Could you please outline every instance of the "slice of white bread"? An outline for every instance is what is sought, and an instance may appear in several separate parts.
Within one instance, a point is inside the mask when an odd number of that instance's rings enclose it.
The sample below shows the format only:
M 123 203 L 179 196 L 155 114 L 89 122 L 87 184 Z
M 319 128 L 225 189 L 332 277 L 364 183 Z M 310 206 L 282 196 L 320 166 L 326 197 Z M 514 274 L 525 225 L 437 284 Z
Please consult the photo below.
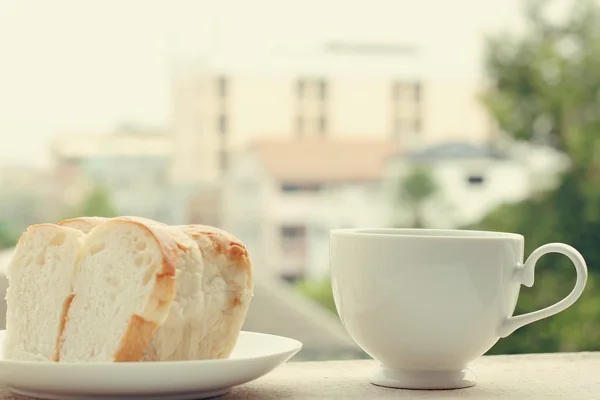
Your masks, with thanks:
M 12 259 L 5 271 L 9 284 L 6 296 L 7 305 L 6 322 L 6 334 L 3 345 L 3 356 L 8 359 L 50 361 L 57 361 L 57 342 L 64 323 L 64 316 L 72 297 L 72 279 L 77 256 L 85 236 L 82 232 L 71 228 L 48 224 L 32 225 L 22 235 L 17 245 Z
M 73 283 L 74 296 L 67 313 L 63 331 L 59 341 L 59 362 L 87 361 L 91 362 L 114 361 L 140 361 L 154 333 L 167 317 L 175 292 L 175 269 L 177 264 L 184 261 L 177 242 L 163 226 L 132 218 L 115 218 L 99 223 L 89 231 L 84 240 L 76 267 L 77 273 Z
M 144 357 L 147 361 L 169 361 L 228 358 L 235 345 L 246 316 L 252 296 L 252 277 L 251 262 L 246 248 L 238 239 L 224 231 L 212 227 L 197 225 L 176 227 L 181 231 L 193 238 L 201 252 L 201 260 L 194 259 L 177 269 L 176 294 L 166 321 L 157 331 Z

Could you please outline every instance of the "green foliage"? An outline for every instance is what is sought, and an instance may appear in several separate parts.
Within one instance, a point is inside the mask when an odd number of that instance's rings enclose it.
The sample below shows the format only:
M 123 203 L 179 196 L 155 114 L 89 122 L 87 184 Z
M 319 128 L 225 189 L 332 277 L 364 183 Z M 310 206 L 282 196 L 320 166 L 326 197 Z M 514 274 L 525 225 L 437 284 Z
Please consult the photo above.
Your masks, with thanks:
M 402 206 L 407 208 L 410 212 L 413 220 L 412 225 L 413 228 L 423 228 L 422 211 L 423 204 L 438 192 L 438 186 L 430 171 L 424 167 L 413 167 L 409 173 L 400 180 L 397 190 L 397 202 Z
M 569 243 L 580 251 L 588 263 L 591 275 L 585 293 L 575 305 L 560 314 L 524 327 L 499 342 L 490 353 L 510 353 L 600 350 L 600 246 L 600 119 L 600 10 L 595 2 L 584 0 L 574 2 L 570 14 L 559 24 L 547 18 L 545 12 L 548 1 L 529 1 L 526 15 L 529 28 L 524 37 L 516 38 L 503 34 L 489 40 L 486 66 L 494 87 L 483 96 L 483 101 L 502 130 L 514 139 L 542 143 L 553 146 L 569 155 L 572 165 L 562 177 L 559 186 L 549 193 L 543 193 L 521 203 L 499 207 L 473 228 L 522 233 L 526 239 L 526 255 L 539 245 L 557 241 Z M 565 256 L 548 255 L 538 263 L 534 288 L 522 288 L 515 314 L 532 311 L 549 305 L 566 296 L 573 286 L 575 273 Z
M 600 351 L 600 289 L 597 276 L 591 275 L 585 292 L 575 305 L 563 312 L 551 317 L 526 326 L 518 330 L 507 338 L 501 340 L 490 350 L 489 354 L 537 353 L 544 352 L 575 351 Z M 541 262 L 536 272 L 536 281 L 533 288 L 522 288 L 515 315 L 536 310 L 554 303 L 565 297 L 574 285 L 574 271 L 564 271 L 548 273 Z
M 296 285 L 296 288 L 304 295 L 330 311 L 336 313 L 335 303 L 333 298 L 330 277 L 319 280 L 308 280 L 302 281 Z
M 558 188 L 551 192 L 542 194 L 517 204 L 503 205 L 489 214 L 483 221 L 467 228 L 514 232 L 524 235 L 526 239 L 526 253 L 528 254 L 540 245 L 551 242 L 566 242 L 577 248 L 583 255 L 588 263 L 590 272 L 600 274 L 600 221 L 590 218 L 585 211 L 587 203 L 591 201 L 587 195 L 579 189 L 578 182 L 581 178 L 573 171 L 566 174 Z M 564 257 L 547 256 L 543 263 L 552 270 L 570 266 L 570 262 Z
M 92 190 L 80 205 L 73 210 L 70 210 L 64 218 L 71 218 L 85 216 L 92 216 L 112 218 L 119 215 L 110 198 L 109 192 L 105 189 L 100 187 L 97 187 Z
M 436 192 L 437 188 L 436 184 L 429 170 L 423 167 L 416 167 L 411 170 L 411 172 L 402 179 L 399 188 L 399 199 L 411 206 L 419 205 L 430 197 Z
M 564 151 L 585 150 L 579 146 L 584 137 L 575 133 L 591 121 L 596 121 L 600 112 L 597 107 L 600 100 L 596 94 L 600 84 L 600 14 L 597 5 L 591 1 L 582 0 L 574 2 L 570 15 L 561 25 L 547 18 L 545 12 L 548 1 L 528 1 L 526 16 L 528 30 L 525 36 L 516 38 L 504 33 L 488 40 L 486 63 L 488 73 L 495 83 L 496 90 L 489 91 L 484 97 L 484 101 L 502 129 L 519 139 L 532 140 L 542 136 Z
M 4 223 L 5 222 L 0 222 L 0 250 L 7 248 L 10 248 L 15 246 L 18 240 L 18 236 L 9 228 L 8 224 Z
M 600 350 L 600 288 L 597 280 L 600 275 L 600 223 L 586 218 L 583 205 L 587 199 L 576 189 L 574 173 L 567 173 L 564 178 L 561 185 L 554 191 L 517 204 L 501 206 L 479 223 L 468 228 L 522 233 L 526 239 L 525 257 L 538 246 L 551 242 L 566 242 L 577 248 L 586 259 L 591 275 L 584 295 L 569 309 L 548 319 L 532 324 L 520 329 L 507 338 L 502 340 L 492 349 L 491 353 L 518 353 L 595 350 Z M 538 262 L 536 269 L 536 280 L 533 288 L 522 288 L 515 314 L 533 311 L 547 306 L 564 298 L 574 286 L 575 272 L 569 260 L 565 256 L 551 254 L 546 256 Z

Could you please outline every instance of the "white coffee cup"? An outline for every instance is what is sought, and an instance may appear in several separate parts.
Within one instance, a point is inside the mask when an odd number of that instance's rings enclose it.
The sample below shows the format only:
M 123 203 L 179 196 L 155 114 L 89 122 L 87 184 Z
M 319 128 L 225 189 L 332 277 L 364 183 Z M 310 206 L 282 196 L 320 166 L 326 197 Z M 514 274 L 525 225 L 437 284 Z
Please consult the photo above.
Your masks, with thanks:
M 538 247 L 524 263 L 524 237 L 518 234 L 459 230 L 396 229 L 345 229 L 331 231 L 330 262 L 333 294 L 339 316 L 354 341 L 380 364 L 371 376 L 371 383 L 382 386 L 412 389 L 447 389 L 468 387 L 475 384 L 475 376 L 466 368 L 469 363 L 486 352 L 501 338 L 507 336 L 520 327 L 563 311 L 574 303 L 583 292 L 587 279 L 587 265 L 579 252 L 567 244 L 553 243 Z M 541 256 L 548 253 L 562 253 L 574 263 L 577 273 L 575 287 L 569 295 L 558 303 L 538 311 L 512 317 L 521 285 L 533 286 L 535 264 Z

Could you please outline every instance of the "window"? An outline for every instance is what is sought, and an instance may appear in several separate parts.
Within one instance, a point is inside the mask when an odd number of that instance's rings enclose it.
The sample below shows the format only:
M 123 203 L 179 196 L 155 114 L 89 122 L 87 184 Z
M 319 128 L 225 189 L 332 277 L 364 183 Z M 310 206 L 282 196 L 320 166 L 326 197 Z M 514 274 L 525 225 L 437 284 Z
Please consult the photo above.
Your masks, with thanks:
M 325 100 L 327 97 L 327 82 L 323 79 L 322 78 L 319 82 L 319 96 L 321 100 Z
M 227 134 L 228 130 L 228 120 L 226 115 L 221 114 L 218 118 L 218 132 L 223 135 Z
M 319 132 L 321 135 L 325 135 L 327 131 L 327 121 L 325 116 L 321 116 L 318 121 L 319 127 L 318 125 Z
M 296 130 L 299 135 L 300 135 L 303 133 L 304 127 L 304 120 L 302 115 L 299 115 L 296 120 Z
M 280 188 L 282 192 L 286 193 L 303 192 L 317 192 L 321 190 L 321 184 L 306 184 L 308 183 L 301 184 L 287 183 L 283 183 Z
M 392 91 L 392 95 L 393 99 L 396 104 L 401 103 L 406 101 L 407 84 L 403 82 L 395 82 L 393 85 Z
M 218 88 L 218 96 L 221 98 L 226 98 L 228 94 L 228 81 L 226 77 L 222 76 L 218 78 L 218 84 L 217 82 Z
M 305 88 L 305 84 L 304 80 L 301 79 L 297 81 L 297 98 L 299 99 L 303 99 L 304 95 Z
M 420 82 L 393 82 L 391 87 L 392 101 L 391 110 L 392 108 L 392 135 L 398 137 L 404 134 L 420 133 L 423 129 L 422 125 L 421 112 L 422 86 Z
M 470 175 L 467 180 L 470 185 L 480 185 L 484 183 L 484 177 L 479 175 Z
M 420 133 L 422 129 L 422 122 L 420 118 L 418 117 L 414 119 L 413 124 L 413 129 L 414 133 Z
M 411 101 L 417 103 L 421 101 L 422 95 L 422 86 L 420 82 L 409 83 L 405 82 L 394 82 L 392 86 L 392 97 L 395 103 L 403 102 L 403 103 Z
M 418 82 L 414 84 L 414 101 L 418 103 L 419 102 L 421 101 L 422 93 L 422 88 L 420 83 Z
M 327 80 L 323 78 L 308 77 L 310 78 L 301 78 L 296 81 L 297 98 L 296 103 L 297 111 L 297 115 L 295 123 L 297 134 L 323 135 L 328 131 L 327 120 L 325 116 L 326 106 L 327 99 L 329 95 L 329 88 Z
M 219 165 L 221 172 L 225 172 L 227 170 L 228 166 L 228 154 L 226 150 L 221 150 L 219 153 Z
M 299 225 L 283 225 L 280 229 L 281 247 L 282 251 L 285 255 L 298 256 L 304 255 L 306 250 L 306 230 L 305 226 Z
M 305 227 L 300 225 L 301 226 L 282 226 L 281 229 L 281 235 L 283 238 L 290 239 L 294 239 L 302 237 L 305 235 Z

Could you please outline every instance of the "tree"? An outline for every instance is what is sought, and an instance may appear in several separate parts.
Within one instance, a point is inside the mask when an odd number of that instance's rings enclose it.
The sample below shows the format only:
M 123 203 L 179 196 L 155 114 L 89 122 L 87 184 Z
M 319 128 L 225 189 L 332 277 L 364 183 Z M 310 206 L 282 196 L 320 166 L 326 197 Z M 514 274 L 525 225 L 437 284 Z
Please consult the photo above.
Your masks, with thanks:
M 559 24 L 546 16 L 545 11 L 552 1 L 546 0 L 527 1 L 526 17 L 529 29 L 523 38 L 511 38 L 505 33 L 489 40 L 486 64 L 489 76 L 495 84 L 483 97 L 484 102 L 502 130 L 513 138 L 545 143 L 567 153 L 572 162 L 570 169 L 564 175 L 558 188 L 551 193 L 544 193 L 512 210 L 508 220 L 516 220 L 513 229 L 530 231 L 532 226 L 542 223 L 545 229 L 529 233 L 537 239 L 535 244 L 549 238 L 567 240 L 586 252 L 591 265 L 599 266 L 600 254 L 595 249 L 600 236 L 600 95 L 600 10 L 595 2 L 584 0 L 575 1 L 568 17 Z M 499 210 L 487 220 L 502 224 L 505 215 Z
M 413 167 L 409 173 L 400 180 L 397 191 L 397 199 L 399 204 L 407 208 L 411 216 L 412 220 L 411 227 L 416 228 L 424 228 L 424 223 L 423 208 L 426 203 L 438 190 L 437 185 L 430 171 L 424 167 Z
M 333 297 L 330 277 L 328 276 L 318 280 L 304 280 L 295 285 L 300 293 L 312 300 L 326 309 L 334 313 L 337 313 Z
M 575 305 L 566 311 L 549 319 L 524 327 L 494 347 L 492 353 L 542 352 L 568 350 L 600 350 L 600 288 L 597 283 L 600 270 L 600 146 L 600 10 L 595 2 L 584 0 L 574 1 L 569 13 L 562 21 L 554 21 L 548 17 L 546 11 L 552 2 L 548 0 L 527 1 L 525 16 L 528 23 L 528 29 L 522 37 L 512 37 L 504 33 L 489 39 L 485 66 L 493 84 L 482 100 L 504 134 L 513 139 L 548 145 L 566 153 L 572 162 L 555 189 L 535 196 L 518 204 L 501 206 L 472 228 L 517 232 L 526 237 L 526 256 L 536 247 L 547 242 L 560 241 L 571 244 L 583 254 L 592 273 L 585 293 Z M 561 299 L 571 290 L 574 280 L 573 268 L 565 257 L 550 255 L 540 261 L 536 274 L 536 283 L 532 289 L 522 288 L 516 313 L 528 312 L 548 305 Z
M 13 247 L 15 246 L 18 240 L 18 236 L 14 234 L 14 233 L 9 227 L 6 223 L 0 221 L 0 250 Z
M 110 217 L 109 218 L 118 216 L 118 212 L 112 203 L 109 193 L 104 187 L 94 187 L 84 200 L 81 205 L 70 211 L 65 218 L 71 218 L 85 216 Z
M 573 162 L 569 175 L 577 183 L 573 189 L 593 200 L 584 204 L 586 217 L 600 220 L 600 144 L 598 140 L 600 128 L 600 23 L 600 10 L 595 2 L 586 0 L 574 0 L 570 15 L 561 23 L 553 22 L 545 13 L 551 1 L 547 0 L 527 1 L 526 17 L 529 29 L 524 38 L 512 38 L 508 35 L 500 35 L 489 40 L 486 61 L 488 74 L 496 85 L 483 96 L 484 102 L 501 129 L 513 137 L 550 145 L 568 154 Z

